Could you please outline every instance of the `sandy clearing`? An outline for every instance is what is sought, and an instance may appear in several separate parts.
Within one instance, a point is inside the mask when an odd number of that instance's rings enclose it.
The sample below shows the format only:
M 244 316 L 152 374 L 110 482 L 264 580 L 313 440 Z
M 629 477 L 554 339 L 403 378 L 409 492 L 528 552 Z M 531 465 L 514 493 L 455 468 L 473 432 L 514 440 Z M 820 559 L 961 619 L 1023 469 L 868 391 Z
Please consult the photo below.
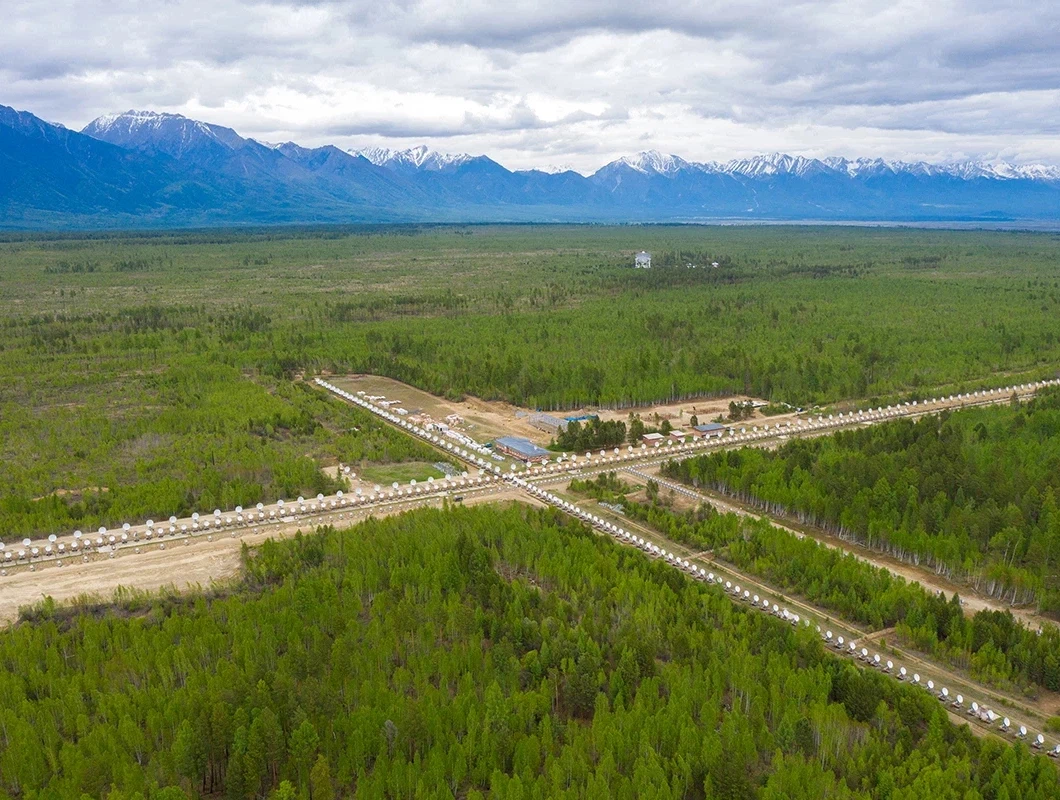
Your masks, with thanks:
M 522 436 L 545 447 L 553 438 L 550 433 L 537 429 L 529 423 L 529 416 L 537 411 L 501 401 L 489 401 L 471 396 L 460 402 L 447 400 L 393 379 L 374 375 L 327 376 L 330 382 L 349 392 L 363 391 L 370 395 L 381 395 L 390 400 L 401 400 L 401 406 L 411 413 L 423 411 L 439 422 L 454 413 L 462 417 L 465 423 L 457 428 L 483 443 L 504 435 Z M 582 408 L 553 413 L 559 417 L 597 414 L 603 420 L 627 420 L 630 413 L 638 414 L 651 426 L 656 418 L 669 420 L 674 428 L 687 427 L 691 416 L 695 414 L 699 422 L 706 423 L 720 415 L 727 414 L 730 401 L 744 402 L 758 400 L 749 396 L 739 395 L 725 398 L 703 398 L 677 402 L 621 409 Z M 779 421 L 795 415 L 784 415 L 770 418 Z
M 166 541 L 164 551 L 156 544 L 142 546 L 141 552 L 122 551 L 113 559 L 100 555 L 94 556 L 87 562 L 68 560 L 61 568 L 51 561 L 38 566 L 36 570 L 23 569 L 0 579 L 0 623 L 8 624 L 17 619 L 19 607 L 33 604 L 49 596 L 59 603 L 68 602 L 82 595 L 95 595 L 107 601 L 119 587 L 151 591 L 171 586 L 180 591 L 209 587 L 212 583 L 225 581 L 235 576 L 239 569 L 242 543 L 253 546 L 271 538 L 280 539 L 324 525 L 331 525 L 338 529 L 351 529 L 369 517 L 383 517 L 417 508 L 443 506 L 442 497 L 414 499 L 389 507 L 331 513 L 309 520 L 238 531 L 236 536 L 222 535 L 212 537 L 212 542 L 205 536 Z M 463 504 L 471 505 L 519 500 L 541 505 L 529 497 L 505 487 L 491 488 L 465 492 Z

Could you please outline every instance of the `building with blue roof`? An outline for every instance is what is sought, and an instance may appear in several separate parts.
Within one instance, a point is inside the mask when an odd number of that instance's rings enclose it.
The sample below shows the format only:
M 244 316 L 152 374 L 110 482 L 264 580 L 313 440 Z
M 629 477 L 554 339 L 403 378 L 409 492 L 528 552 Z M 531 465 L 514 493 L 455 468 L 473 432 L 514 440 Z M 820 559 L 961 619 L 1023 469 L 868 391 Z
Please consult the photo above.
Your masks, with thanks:
M 713 422 L 694 426 L 694 430 L 697 436 L 705 438 L 711 436 L 722 436 L 727 429 L 725 425 Z
M 494 450 L 509 456 L 527 462 L 539 462 L 550 458 L 553 454 L 524 438 L 507 436 L 494 440 Z

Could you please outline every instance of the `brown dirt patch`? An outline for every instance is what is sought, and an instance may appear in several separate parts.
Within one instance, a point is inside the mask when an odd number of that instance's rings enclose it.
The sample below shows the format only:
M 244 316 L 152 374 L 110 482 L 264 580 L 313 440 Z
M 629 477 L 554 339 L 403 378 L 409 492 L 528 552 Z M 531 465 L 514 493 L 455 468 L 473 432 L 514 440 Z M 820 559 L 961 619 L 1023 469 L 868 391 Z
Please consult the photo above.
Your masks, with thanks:
M 499 436 L 511 435 L 520 436 L 545 447 L 553 436 L 530 425 L 529 418 L 536 411 L 501 401 L 489 401 L 470 396 L 459 402 L 447 400 L 393 379 L 375 375 L 329 376 L 329 381 L 349 392 L 363 391 L 368 395 L 381 395 L 390 400 L 401 400 L 400 406 L 413 414 L 419 411 L 429 414 L 434 420 L 444 422 L 447 416 L 456 414 L 465 421 L 456 428 L 484 444 Z M 709 422 L 719 415 L 727 414 L 730 401 L 744 402 L 757 399 L 742 395 L 733 397 L 701 399 L 615 410 L 588 407 L 553 413 L 557 417 L 597 414 L 603 420 L 627 420 L 631 412 L 638 414 L 651 426 L 656 418 L 668 419 L 674 428 L 687 427 L 691 416 L 695 414 L 701 423 Z M 769 418 L 780 421 L 794 414 Z
M 421 498 L 380 508 L 338 511 L 312 519 L 286 524 L 275 524 L 238 531 L 234 537 L 224 530 L 209 541 L 205 535 L 166 541 L 164 551 L 157 542 L 143 545 L 138 553 L 126 548 L 112 559 L 102 555 L 91 556 L 89 562 L 67 559 L 61 568 L 54 562 L 45 562 L 32 571 L 22 568 L 0 579 L 0 625 L 13 622 L 17 617 L 19 607 L 31 605 L 49 596 L 61 604 L 87 594 L 109 600 L 119 586 L 154 592 L 168 586 L 181 591 L 209 587 L 214 582 L 230 580 L 239 570 L 242 543 L 254 546 L 269 538 L 281 539 L 321 525 L 331 525 L 339 529 L 352 528 L 369 516 L 382 517 L 416 508 L 442 506 L 442 498 Z M 541 505 L 522 493 L 503 487 L 491 489 L 468 490 L 464 495 L 464 505 L 517 501 Z

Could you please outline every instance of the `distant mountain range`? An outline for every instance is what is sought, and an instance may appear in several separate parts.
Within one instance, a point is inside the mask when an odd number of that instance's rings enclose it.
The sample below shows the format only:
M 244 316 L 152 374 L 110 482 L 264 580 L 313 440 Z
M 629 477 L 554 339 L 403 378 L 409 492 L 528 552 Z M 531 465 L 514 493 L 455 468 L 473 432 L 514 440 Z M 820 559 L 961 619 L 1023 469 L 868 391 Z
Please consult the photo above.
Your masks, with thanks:
M 345 151 L 333 146 L 305 148 L 293 143 L 267 144 L 239 136 L 234 130 L 177 115 L 134 111 L 97 118 L 79 133 L 0 105 L 0 228 L 108 228 L 300 223 L 507 221 L 643 222 L 732 220 L 1060 221 L 1060 168 L 967 161 L 943 165 L 867 159 L 815 159 L 777 154 L 727 162 L 698 163 L 651 151 L 613 161 L 587 177 L 569 169 L 509 170 L 485 156 L 439 154 L 425 147 L 397 151 L 381 148 Z

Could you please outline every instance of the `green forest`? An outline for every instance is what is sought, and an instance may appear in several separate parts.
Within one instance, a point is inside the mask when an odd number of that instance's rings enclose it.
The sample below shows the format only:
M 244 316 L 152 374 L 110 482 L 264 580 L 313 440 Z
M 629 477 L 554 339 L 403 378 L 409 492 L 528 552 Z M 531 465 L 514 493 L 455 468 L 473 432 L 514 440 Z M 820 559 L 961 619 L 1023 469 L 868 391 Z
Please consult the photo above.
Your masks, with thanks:
M 829 655 L 812 632 L 733 606 L 719 589 L 695 582 L 554 513 L 514 507 L 424 511 L 360 525 L 352 534 L 325 530 L 247 551 L 242 581 L 209 594 L 128 598 L 116 605 L 60 609 L 49 603 L 25 612 L 28 621 L 0 633 L 0 796 L 30 800 L 176 800 L 199 797 L 256 798 L 770 798 L 985 798 L 1033 800 L 1060 796 L 1055 767 L 1047 759 L 954 726 L 932 695 Z
M 621 484 L 599 481 L 570 487 L 622 505 L 628 518 L 646 523 L 672 541 L 700 550 L 709 550 L 744 573 L 761 579 L 844 619 L 874 631 L 895 627 L 898 639 L 967 672 L 977 680 L 1005 689 L 1033 695 L 1041 688 L 1060 692 L 1060 630 L 1050 626 L 1039 633 L 1026 628 L 1009 612 L 981 611 L 967 618 L 956 594 L 948 601 L 885 570 L 806 537 L 801 539 L 765 520 L 719 513 L 706 504 L 692 511 L 674 511 L 660 496 L 657 487 L 649 486 L 648 503 L 633 502 L 623 496 Z M 668 461 L 663 472 L 680 475 L 682 465 Z
M 578 420 L 570 421 L 563 430 L 558 433 L 551 447 L 560 451 L 584 451 L 602 447 L 609 448 L 624 444 L 627 438 L 626 424 L 621 421 L 601 420 L 596 416 L 585 421 L 584 425 Z
M 1060 238 L 1056 234 L 794 227 L 411 226 L 334 229 L 184 232 L 89 237 L 6 235 L 0 243 L 0 535 L 55 531 L 278 496 L 327 490 L 318 468 L 345 459 L 377 463 L 425 458 L 380 431 L 359 437 L 368 422 L 352 412 L 329 411 L 299 394 L 303 377 L 328 371 L 380 373 L 450 398 L 471 394 L 546 410 L 592 404 L 623 406 L 678 397 L 746 393 L 801 406 L 1006 384 L 1016 375 L 1055 375 L 1060 358 Z M 633 252 L 653 250 L 661 266 L 648 271 L 629 268 Z M 719 269 L 685 270 L 685 262 L 719 263 Z
M 977 590 L 1018 603 L 1036 600 L 1042 611 L 1060 611 L 1060 391 L 1051 388 L 1026 402 L 877 425 L 810 440 L 793 440 L 776 450 L 746 449 L 697 457 L 669 469 L 679 479 L 728 492 L 789 513 L 848 538 L 972 583 Z

